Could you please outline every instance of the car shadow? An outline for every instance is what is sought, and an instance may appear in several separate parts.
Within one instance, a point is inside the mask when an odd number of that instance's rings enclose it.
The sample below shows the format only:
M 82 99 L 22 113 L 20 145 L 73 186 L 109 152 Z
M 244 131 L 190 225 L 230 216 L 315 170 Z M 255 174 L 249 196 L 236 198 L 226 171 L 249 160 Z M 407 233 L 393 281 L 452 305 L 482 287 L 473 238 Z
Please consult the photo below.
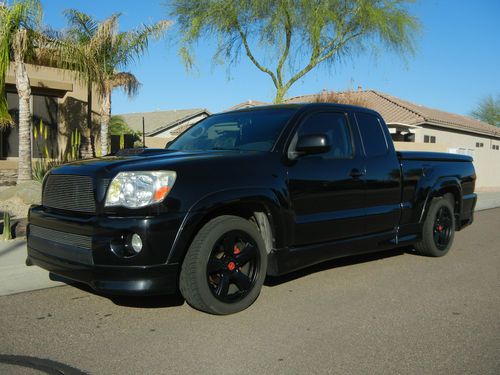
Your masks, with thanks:
M 280 276 L 267 276 L 263 285 L 270 287 L 275 286 L 307 276 L 316 273 L 331 269 L 349 266 L 397 256 L 412 252 L 413 248 L 401 248 L 399 249 L 394 249 L 385 251 L 353 256 L 341 258 L 323 262 L 306 268 L 302 269 Z
M 410 247 L 405 248 L 395 249 L 385 251 L 342 258 L 324 262 L 296 271 L 280 276 L 267 276 L 264 283 L 265 286 L 270 287 L 279 285 L 316 273 L 331 269 L 349 266 L 388 258 L 398 256 L 405 254 L 415 254 L 414 248 Z M 70 280 L 54 274 L 50 274 L 51 280 L 62 282 L 81 290 L 89 293 L 112 301 L 115 305 L 136 308 L 166 308 L 180 306 L 184 304 L 185 300 L 178 290 L 176 294 L 148 296 L 131 296 L 109 295 L 100 293 L 94 290 L 88 285 Z

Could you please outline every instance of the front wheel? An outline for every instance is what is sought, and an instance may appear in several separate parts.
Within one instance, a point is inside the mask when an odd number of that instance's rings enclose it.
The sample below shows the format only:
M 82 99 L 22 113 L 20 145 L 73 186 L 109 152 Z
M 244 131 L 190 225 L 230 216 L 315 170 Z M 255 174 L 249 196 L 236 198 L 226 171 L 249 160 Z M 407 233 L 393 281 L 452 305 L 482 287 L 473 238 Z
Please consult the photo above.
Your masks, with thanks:
M 450 249 L 454 238 L 455 228 L 455 221 L 453 204 L 447 196 L 443 197 L 434 198 L 432 202 L 428 213 L 423 225 L 422 238 L 415 246 L 418 252 L 423 255 L 435 257 L 444 256 Z
M 262 286 L 266 275 L 267 265 L 267 255 L 263 239 L 256 225 L 240 217 L 224 215 L 211 220 L 198 232 L 188 250 L 184 261 L 182 265 L 179 284 L 181 293 L 188 303 L 195 308 L 209 313 L 223 315 L 242 311 L 251 305 L 259 295 Z

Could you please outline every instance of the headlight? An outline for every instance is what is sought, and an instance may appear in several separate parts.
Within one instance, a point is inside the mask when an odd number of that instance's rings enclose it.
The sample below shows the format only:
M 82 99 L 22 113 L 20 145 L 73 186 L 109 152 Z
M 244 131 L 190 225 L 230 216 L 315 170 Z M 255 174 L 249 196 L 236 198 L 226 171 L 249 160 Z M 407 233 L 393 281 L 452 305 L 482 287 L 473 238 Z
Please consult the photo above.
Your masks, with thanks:
M 164 199 L 172 188 L 176 178 L 176 171 L 138 171 L 136 172 L 120 172 L 112 181 L 108 188 L 106 197 L 105 206 L 123 206 L 129 208 L 138 208 L 160 202 Z

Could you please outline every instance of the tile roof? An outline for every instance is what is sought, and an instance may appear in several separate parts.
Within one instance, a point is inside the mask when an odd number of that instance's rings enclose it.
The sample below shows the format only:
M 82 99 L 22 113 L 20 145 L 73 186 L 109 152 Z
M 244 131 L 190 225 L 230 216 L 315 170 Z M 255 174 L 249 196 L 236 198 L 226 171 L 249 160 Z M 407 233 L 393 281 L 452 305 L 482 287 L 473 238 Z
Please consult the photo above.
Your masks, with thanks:
M 253 100 L 247 100 L 247 101 L 240 103 L 237 104 L 231 107 L 224 111 L 225 112 L 233 111 L 235 110 L 248 108 L 258 106 L 268 105 L 269 103 Z
M 127 123 L 130 128 L 136 131 L 142 131 L 142 118 L 144 117 L 146 136 L 153 135 L 158 132 L 165 130 L 180 124 L 185 121 L 204 113 L 208 115 L 211 114 L 206 109 L 198 108 L 193 109 L 184 109 L 178 110 L 158 111 L 137 113 L 119 114 Z
M 349 95 L 356 95 L 365 103 L 366 107 L 373 109 L 380 113 L 387 123 L 401 123 L 411 125 L 422 125 L 426 124 L 469 132 L 483 134 L 500 137 L 500 129 L 492 125 L 464 116 L 443 111 L 415 104 L 390 95 L 373 90 L 366 90 L 362 91 L 355 91 L 349 92 Z M 292 103 L 309 102 L 313 101 L 316 95 L 305 95 L 292 98 L 286 101 L 286 103 Z

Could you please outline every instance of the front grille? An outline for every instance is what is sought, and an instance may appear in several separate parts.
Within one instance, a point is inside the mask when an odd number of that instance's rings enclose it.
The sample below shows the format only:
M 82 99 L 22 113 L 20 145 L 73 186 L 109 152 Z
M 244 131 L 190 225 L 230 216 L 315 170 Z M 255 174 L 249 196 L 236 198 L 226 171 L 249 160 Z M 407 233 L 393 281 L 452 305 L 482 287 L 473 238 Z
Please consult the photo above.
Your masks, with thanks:
M 30 236 L 34 236 L 43 239 L 69 246 L 73 246 L 82 248 L 90 250 L 92 246 L 92 241 L 91 237 L 70 233 L 63 232 L 33 225 L 30 225 Z
M 92 238 L 87 236 L 63 232 L 34 225 L 29 225 L 28 245 L 29 247 L 47 255 L 81 264 L 93 265 L 92 246 Z
M 49 175 L 46 180 L 42 196 L 42 205 L 49 208 L 71 211 L 93 214 L 96 210 L 92 177 L 76 175 Z

